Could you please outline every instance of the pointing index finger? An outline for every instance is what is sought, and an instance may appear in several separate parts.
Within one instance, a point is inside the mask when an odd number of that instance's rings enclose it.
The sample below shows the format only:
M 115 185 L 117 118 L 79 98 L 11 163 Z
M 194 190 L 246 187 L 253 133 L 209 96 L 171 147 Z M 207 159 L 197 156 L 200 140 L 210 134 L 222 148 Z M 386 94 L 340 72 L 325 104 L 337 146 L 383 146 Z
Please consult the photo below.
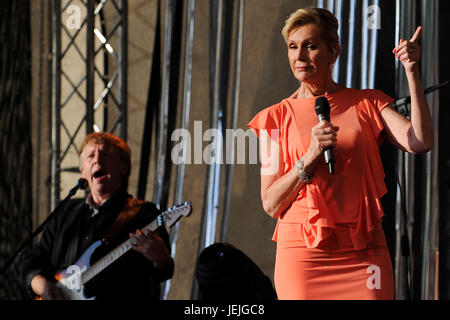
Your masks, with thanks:
M 422 28 L 420 25 L 416 30 L 414 34 L 410 40 L 410 42 L 415 42 L 420 38 L 422 30 Z

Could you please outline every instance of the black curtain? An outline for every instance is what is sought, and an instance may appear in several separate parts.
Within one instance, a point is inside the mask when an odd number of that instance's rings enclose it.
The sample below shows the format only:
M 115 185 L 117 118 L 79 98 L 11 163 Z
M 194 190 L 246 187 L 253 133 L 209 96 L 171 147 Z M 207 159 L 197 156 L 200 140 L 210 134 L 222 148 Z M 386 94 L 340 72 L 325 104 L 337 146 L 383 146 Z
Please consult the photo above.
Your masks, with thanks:
M 31 84 L 30 21 L 30 1 L 26 0 L 0 1 L 0 60 L 0 147 L 1 151 L 0 208 L 0 267 L 4 264 L 24 239 L 31 233 L 32 222 L 32 159 L 31 136 L 31 108 L 30 104 Z M 17 266 L 18 258 L 6 272 L 0 276 L 0 299 L 23 299 L 27 297 L 25 289 L 20 280 Z

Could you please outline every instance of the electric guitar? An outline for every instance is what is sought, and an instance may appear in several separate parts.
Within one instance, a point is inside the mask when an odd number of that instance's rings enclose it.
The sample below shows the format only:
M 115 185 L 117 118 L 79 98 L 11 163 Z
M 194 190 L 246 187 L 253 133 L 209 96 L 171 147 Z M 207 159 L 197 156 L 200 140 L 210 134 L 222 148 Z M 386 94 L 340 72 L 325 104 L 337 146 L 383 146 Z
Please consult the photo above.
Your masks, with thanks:
M 93 252 L 104 242 L 101 240 L 94 242 L 83 254 L 76 263 L 63 270 L 56 273 L 55 278 L 57 281 L 56 286 L 60 288 L 67 300 L 94 300 L 96 297 L 87 298 L 84 293 L 84 285 L 96 276 L 112 263 L 131 249 L 131 240 L 129 238 L 91 266 L 90 262 Z M 178 220 L 184 216 L 188 216 L 191 212 L 191 202 L 185 202 L 184 204 L 172 207 L 166 211 L 157 216 L 151 223 L 144 227 L 152 231 L 156 230 L 160 226 L 164 224 L 168 227 L 173 226 Z

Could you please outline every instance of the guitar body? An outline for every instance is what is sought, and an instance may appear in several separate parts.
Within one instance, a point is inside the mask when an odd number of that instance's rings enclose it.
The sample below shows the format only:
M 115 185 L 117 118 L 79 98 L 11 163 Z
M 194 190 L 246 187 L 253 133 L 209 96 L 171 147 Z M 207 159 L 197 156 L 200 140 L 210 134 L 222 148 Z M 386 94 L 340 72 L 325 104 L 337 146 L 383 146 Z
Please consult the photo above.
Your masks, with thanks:
M 87 298 L 84 294 L 84 286 L 81 280 L 81 275 L 90 267 L 90 263 L 93 252 L 102 244 L 102 240 L 98 240 L 91 245 L 83 254 L 74 265 L 69 266 L 67 269 L 60 271 L 55 274 L 55 278 L 57 281 L 57 285 L 62 291 L 67 300 L 94 300 L 96 297 Z
M 105 256 L 97 261 L 91 266 L 91 258 L 94 252 L 103 242 L 99 240 L 93 243 L 83 254 L 74 265 L 70 266 L 64 270 L 60 271 L 55 274 L 56 284 L 62 291 L 67 300 L 94 300 L 95 297 L 87 298 L 84 293 L 84 284 L 87 283 L 108 266 L 132 248 L 130 239 L 128 239 L 110 252 Z M 190 202 L 185 202 L 183 205 L 175 206 L 157 216 L 151 223 L 146 226 L 150 231 L 154 231 L 163 224 L 167 227 L 172 227 L 181 217 L 189 215 L 192 209 Z

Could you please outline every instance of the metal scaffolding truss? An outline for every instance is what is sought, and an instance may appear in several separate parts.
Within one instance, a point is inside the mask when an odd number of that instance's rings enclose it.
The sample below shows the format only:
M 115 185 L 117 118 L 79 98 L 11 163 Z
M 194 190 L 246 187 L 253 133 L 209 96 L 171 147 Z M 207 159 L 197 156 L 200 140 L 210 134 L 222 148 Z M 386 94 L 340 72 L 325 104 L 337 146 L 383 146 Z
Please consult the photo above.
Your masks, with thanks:
M 73 173 L 78 171 L 78 145 L 84 136 L 94 131 L 108 131 L 126 140 L 127 122 L 127 0 L 53 0 L 52 23 L 52 36 L 53 40 L 52 57 L 52 167 L 51 176 L 52 180 L 51 203 L 53 209 L 59 201 L 63 190 L 61 185 L 70 183 Z

